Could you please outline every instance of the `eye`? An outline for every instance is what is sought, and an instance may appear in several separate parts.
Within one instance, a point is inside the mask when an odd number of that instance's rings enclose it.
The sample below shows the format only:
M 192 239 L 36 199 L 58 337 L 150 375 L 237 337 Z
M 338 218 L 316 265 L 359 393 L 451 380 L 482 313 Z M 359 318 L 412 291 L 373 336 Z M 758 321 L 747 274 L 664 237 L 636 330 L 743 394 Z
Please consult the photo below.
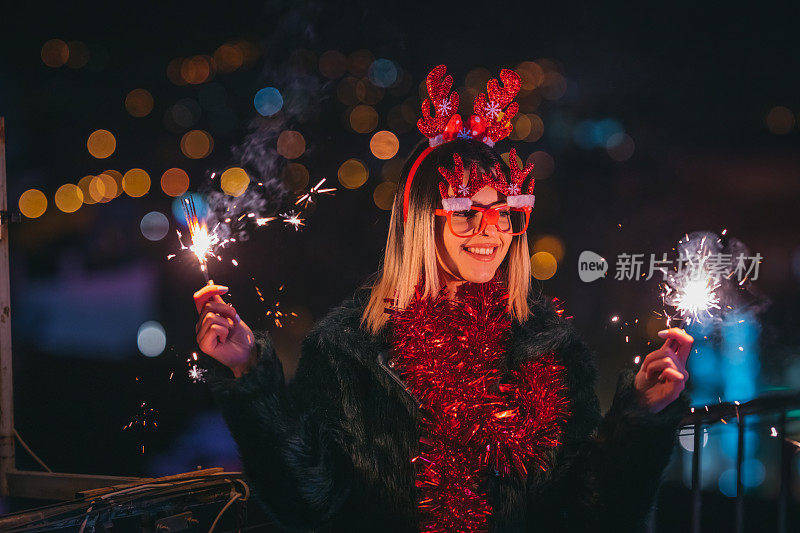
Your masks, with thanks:
M 475 212 L 476 211 L 470 210 L 461 210 L 463 211 L 459 211 L 453 212 L 453 216 L 459 217 L 470 218 L 474 216 Z

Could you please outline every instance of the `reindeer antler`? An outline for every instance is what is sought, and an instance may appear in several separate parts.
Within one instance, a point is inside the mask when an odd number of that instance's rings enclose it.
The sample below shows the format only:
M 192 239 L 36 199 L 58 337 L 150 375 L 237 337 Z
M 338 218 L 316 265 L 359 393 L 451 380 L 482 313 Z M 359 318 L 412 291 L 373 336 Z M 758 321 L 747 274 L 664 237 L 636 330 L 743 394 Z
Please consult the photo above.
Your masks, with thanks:
M 483 119 L 486 125 L 486 136 L 494 143 L 508 136 L 513 128 L 511 120 L 516 114 L 519 108 L 519 104 L 513 101 L 521 87 L 521 78 L 514 70 L 502 69 L 499 77 L 503 83 L 503 88 L 499 87 L 497 79 L 490 79 L 487 84 L 488 102 L 486 94 L 480 93 L 474 100 L 474 113 Z
M 445 76 L 446 65 L 439 65 L 430 72 L 425 80 L 429 96 L 422 102 L 422 115 L 417 124 L 421 133 L 430 139 L 442 134 L 445 130 L 448 122 L 458 109 L 459 99 L 457 92 L 449 93 L 454 79 L 449 75 Z M 431 116 L 431 104 L 434 108 L 434 116 Z
M 468 209 L 471 205 L 470 197 L 477 193 L 487 182 L 487 177 L 479 170 L 476 162 L 471 163 L 469 176 L 467 185 L 463 184 L 464 165 L 458 153 L 454 153 L 453 157 L 455 165 L 452 170 L 442 167 L 438 169 L 441 174 L 446 180 L 439 183 L 439 190 L 442 197 L 442 204 L 445 209 L 455 211 Z M 451 198 L 448 194 L 448 183 L 453 189 L 455 195 Z

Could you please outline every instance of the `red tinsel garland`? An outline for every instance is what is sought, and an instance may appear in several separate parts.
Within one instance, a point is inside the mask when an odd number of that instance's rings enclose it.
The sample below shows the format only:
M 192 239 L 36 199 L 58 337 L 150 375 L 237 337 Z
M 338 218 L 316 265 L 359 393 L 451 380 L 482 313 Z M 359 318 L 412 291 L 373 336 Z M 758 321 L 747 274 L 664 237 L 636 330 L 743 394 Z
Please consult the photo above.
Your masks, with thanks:
M 563 367 L 556 364 L 552 354 L 544 354 L 509 371 L 502 368 L 503 357 L 508 343 L 511 323 L 507 310 L 508 293 L 498 282 L 464 283 L 459 287 L 454 303 L 447 299 L 443 291 L 435 298 L 421 299 L 419 287 L 407 308 L 392 314 L 392 363 L 428 415 L 423 419 L 420 455 L 415 458 L 422 531 L 486 531 L 492 510 L 486 495 L 486 482 L 490 475 L 513 475 L 524 479 L 530 466 L 547 470 L 546 450 L 559 444 L 563 423 L 570 416 Z

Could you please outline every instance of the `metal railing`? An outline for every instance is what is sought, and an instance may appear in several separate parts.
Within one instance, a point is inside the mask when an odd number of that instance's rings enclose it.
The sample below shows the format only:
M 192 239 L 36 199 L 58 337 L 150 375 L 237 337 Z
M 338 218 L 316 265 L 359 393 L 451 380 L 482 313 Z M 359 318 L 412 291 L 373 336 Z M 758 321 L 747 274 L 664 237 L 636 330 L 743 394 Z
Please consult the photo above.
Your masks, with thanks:
M 691 492 L 691 533 L 700 533 L 702 508 L 701 467 L 704 429 L 716 424 L 735 420 L 737 424 L 735 517 L 735 533 L 742 533 L 744 526 L 744 486 L 742 480 L 742 469 L 745 453 L 745 434 L 749 417 L 778 414 L 778 419 L 773 436 L 780 439 L 781 444 L 779 457 L 780 485 L 777 506 L 777 532 L 787 533 L 787 514 L 791 498 L 792 476 L 792 455 L 800 449 L 800 443 L 787 435 L 787 412 L 800 408 L 800 391 L 767 394 L 744 403 L 730 402 L 692 408 L 693 412 L 682 420 L 681 430 L 693 435 Z

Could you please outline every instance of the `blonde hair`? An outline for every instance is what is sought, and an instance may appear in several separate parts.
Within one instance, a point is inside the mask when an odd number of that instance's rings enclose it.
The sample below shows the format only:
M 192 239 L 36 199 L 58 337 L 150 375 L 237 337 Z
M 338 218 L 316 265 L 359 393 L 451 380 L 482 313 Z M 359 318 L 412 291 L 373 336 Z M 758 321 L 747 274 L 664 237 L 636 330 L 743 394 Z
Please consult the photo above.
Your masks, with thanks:
M 436 225 L 443 225 L 443 218 L 434 216 L 434 210 L 440 206 L 441 197 L 437 187 L 441 177 L 438 171 L 439 166 L 452 166 L 452 153 L 460 153 L 465 166 L 474 160 L 484 172 L 490 172 L 496 162 L 504 164 L 496 152 L 482 142 L 466 139 L 444 143 L 429 153 L 417 169 L 409 192 L 408 221 L 403 223 L 403 194 L 410 167 L 425 147 L 427 141 L 417 147 L 406 162 L 392 207 L 385 251 L 380 271 L 363 286 L 370 290 L 370 296 L 361 318 L 360 325 L 373 334 L 378 334 L 386 324 L 389 315 L 384 311 L 393 302 L 398 308 L 404 308 L 412 298 L 416 285 L 423 282 L 423 297 L 435 297 L 442 288 L 436 251 Z M 531 284 L 530 262 L 527 235 L 523 234 L 512 238 L 508 253 L 499 268 L 501 280 L 509 291 L 508 310 L 513 321 L 524 322 L 531 314 L 527 299 Z

